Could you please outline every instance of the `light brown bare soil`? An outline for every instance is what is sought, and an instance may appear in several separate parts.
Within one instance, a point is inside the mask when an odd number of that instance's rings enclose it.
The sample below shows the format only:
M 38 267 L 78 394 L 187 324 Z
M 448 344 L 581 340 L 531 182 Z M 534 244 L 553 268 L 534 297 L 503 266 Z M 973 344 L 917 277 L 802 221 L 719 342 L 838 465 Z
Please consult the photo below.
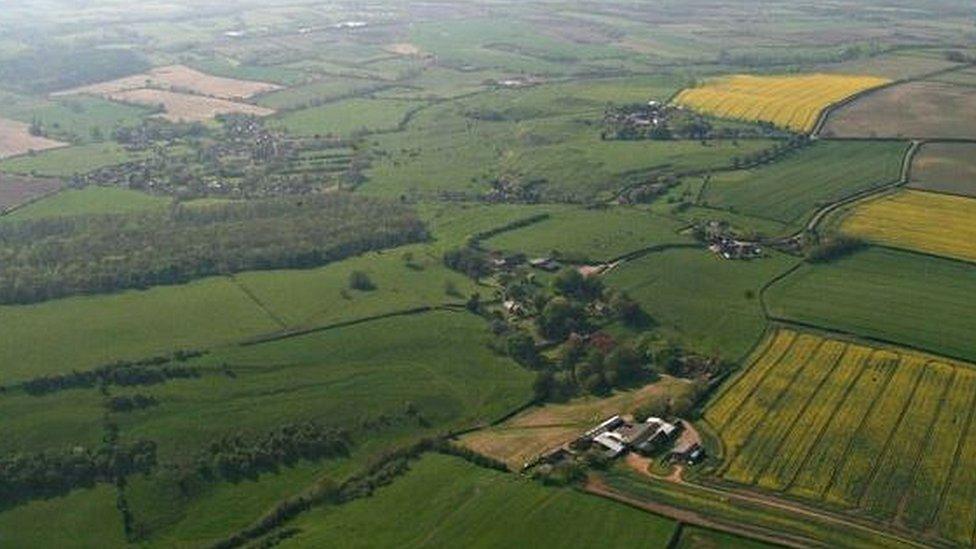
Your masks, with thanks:
M 209 120 L 220 114 L 238 113 L 265 116 L 273 114 L 274 110 L 249 104 L 234 102 L 222 99 L 144 88 L 110 94 L 106 96 L 111 100 L 154 107 L 161 104 L 165 112 L 159 116 L 175 122 L 189 122 Z
M 54 95 L 67 95 L 83 93 L 95 95 L 106 96 L 143 88 L 151 88 L 165 91 L 182 92 L 229 100 L 243 100 L 259 94 L 281 89 L 279 85 L 263 82 L 241 80 L 210 75 L 182 65 L 173 65 L 153 69 L 147 72 L 115 80 L 77 88 L 58 93 Z
M 0 159 L 25 154 L 31 151 L 38 151 L 67 146 L 69 144 L 58 141 L 31 135 L 29 131 L 29 124 L 18 121 L 0 118 Z
M 659 382 L 636 389 L 618 392 L 608 398 L 586 397 L 574 399 L 566 403 L 550 404 L 529 409 L 500 425 L 471 433 L 461 438 L 463 444 L 479 452 L 504 461 L 511 467 L 517 469 L 542 453 L 572 441 L 593 426 L 613 415 L 624 415 L 632 413 L 654 395 L 673 391 L 678 385 L 689 385 L 686 381 L 664 376 Z

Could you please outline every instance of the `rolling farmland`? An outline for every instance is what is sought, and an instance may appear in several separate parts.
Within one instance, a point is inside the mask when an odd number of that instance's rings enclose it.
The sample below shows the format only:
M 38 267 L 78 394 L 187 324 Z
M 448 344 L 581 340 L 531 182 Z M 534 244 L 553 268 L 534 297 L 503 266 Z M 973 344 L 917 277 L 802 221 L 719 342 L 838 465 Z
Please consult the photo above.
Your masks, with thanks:
M 830 105 L 862 91 L 882 85 L 890 81 L 881 77 L 825 74 L 771 76 L 736 75 L 709 80 L 702 86 L 684 90 L 675 98 L 676 103 L 716 116 L 740 120 L 769 122 L 781 127 L 800 132 L 808 132 L 812 130 L 822 110 Z
M 779 161 L 763 167 L 716 174 L 708 183 L 701 199 L 710 206 L 729 209 L 739 213 L 782 222 L 794 227 L 805 220 L 820 205 L 843 198 L 852 194 L 898 180 L 906 144 L 894 142 L 818 142 Z
M 855 209 L 843 222 L 840 230 L 869 240 L 887 245 L 930 253 L 967 261 L 976 261 L 976 199 L 942 194 L 917 191 L 905 191 L 867 202 Z
M 934 526 L 940 536 L 959 543 L 972 544 L 972 519 L 976 511 L 976 500 L 964 498 L 976 490 L 976 478 L 970 473 L 976 464 L 972 450 L 976 429 L 971 420 L 976 373 L 970 364 L 952 362 L 900 348 L 882 349 L 783 328 L 773 332 L 744 373 L 710 403 L 704 414 L 707 421 L 718 429 L 727 451 L 723 479 L 846 509 L 883 522 L 903 523 L 921 532 Z M 958 527 L 969 519 L 969 530 Z

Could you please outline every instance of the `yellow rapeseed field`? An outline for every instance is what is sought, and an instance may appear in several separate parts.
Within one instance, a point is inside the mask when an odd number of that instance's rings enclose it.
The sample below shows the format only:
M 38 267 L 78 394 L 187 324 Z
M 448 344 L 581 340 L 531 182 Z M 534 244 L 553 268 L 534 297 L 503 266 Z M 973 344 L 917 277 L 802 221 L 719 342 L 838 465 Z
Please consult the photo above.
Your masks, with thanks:
M 812 130 L 822 110 L 828 106 L 861 91 L 885 84 L 890 80 L 878 77 L 823 74 L 768 76 L 736 75 L 708 80 L 703 86 L 683 90 L 676 98 L 675 102 L 702 112 L 721 117 L 749 121 L 762 121 L 799 132 L 808 132 Z
M 917 250 L 959 259 L 976 261 L 976 199 L 921 191 L 904 191 L 868 202 L 858 208 L 842 223 L 842 230 L 846 233 L 893 246 Z

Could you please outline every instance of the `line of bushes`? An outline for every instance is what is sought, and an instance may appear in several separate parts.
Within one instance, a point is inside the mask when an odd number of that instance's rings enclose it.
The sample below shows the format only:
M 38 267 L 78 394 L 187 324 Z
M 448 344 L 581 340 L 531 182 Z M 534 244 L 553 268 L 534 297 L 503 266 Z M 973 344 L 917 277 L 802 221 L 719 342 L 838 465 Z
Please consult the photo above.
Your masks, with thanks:
M 31 379 L 22 383 L 23 389 L 29 394 L 38 396 L 69 389 L 116 385 L 121 386 L 152 385 L 172 379 L 198 378 L 200 374 L 197 368 L 175 363 L 181 363 L 193 358 L 201 356 L 206 352 L 194 351 L 178 351 L 172 355 L 155 357 L 136 361 L 119 361 L 86 371 L 74 371 L 69 373 L 48 375 Z

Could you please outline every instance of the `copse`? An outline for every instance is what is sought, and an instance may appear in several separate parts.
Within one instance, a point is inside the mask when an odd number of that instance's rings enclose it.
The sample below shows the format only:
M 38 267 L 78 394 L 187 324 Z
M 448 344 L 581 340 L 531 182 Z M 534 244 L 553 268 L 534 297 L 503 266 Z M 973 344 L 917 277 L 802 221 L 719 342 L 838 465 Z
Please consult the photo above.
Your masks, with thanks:
M 368 251 L 425 240 L 428 235 L 422 222 L 406 206 L 390 201 L 334 193 L 291 199 L 258 200 L 206 206 L 177 206 L 164 213 L 67 217 L 0 225 L 0 304 L 24 304 L 73 295 L 110 292 L 126 289 L 185 283 L 198 278 L 255 270 L 316 267 Z

